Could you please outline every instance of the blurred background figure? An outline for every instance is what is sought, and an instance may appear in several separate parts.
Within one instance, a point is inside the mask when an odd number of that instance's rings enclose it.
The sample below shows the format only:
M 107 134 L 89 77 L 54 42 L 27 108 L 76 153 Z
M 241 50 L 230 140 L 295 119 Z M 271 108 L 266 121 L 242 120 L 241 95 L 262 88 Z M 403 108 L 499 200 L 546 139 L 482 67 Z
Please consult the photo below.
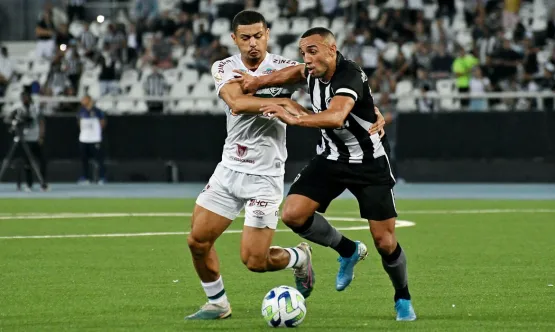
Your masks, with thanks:
M 79 138 L 79 142 L 81 154 L 82 174 L 78 182 L 80 184 L 88 184 L 94 181 L 95 177 L 91 174 L 89 164 L 91 160 L 95 162 L 98 170 L 97 179 L 98 184 L 105 184 L 105 172 L 104 153 L 102 143 L 103 131 L 106 126 L 106 119 L 103 111 L 94 106 L 94 100 L 89 96 L 85 96 L 81 101 L 81 108 L 78 113 Z
M 23 136 L 19 138 L 26 143 L 29 148 L 30 155 L 28 155 L 21 144 L 18 144 L 14 157 L 18 165 L 17 170 L 17 190 L 32 191 L 34 179 L 33 176 L 33 165 L 37 166 L 43 181 L 41 185 L 41 190 L 46 191 L 48 187 L 46 180 L 47 172 L 45 156 L 43 152 L 43 147 L 45 135 L 45 121 L 42 113 L 38 105 L 33 102 L 30 93 L 28 86 L 21 94 L 21 107 L 17 108 L 11 115 L 11 121 L 16 120 L 21 126 Z M 23 176 L 25 176 L 25 184 L 23 187 Z

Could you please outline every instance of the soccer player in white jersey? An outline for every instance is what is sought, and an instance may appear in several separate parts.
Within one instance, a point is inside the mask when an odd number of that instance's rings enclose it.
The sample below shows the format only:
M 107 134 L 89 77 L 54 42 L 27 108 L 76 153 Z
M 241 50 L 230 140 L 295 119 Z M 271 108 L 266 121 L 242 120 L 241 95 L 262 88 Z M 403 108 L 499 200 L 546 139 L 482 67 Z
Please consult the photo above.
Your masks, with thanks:
M 243 11 L 235 16 L 232 23 L 232 37 L 241 53 L 213 64 L 212 71 L 218 96 L 226 102 L 227 134 L 222 159 L 208 183 L 197 199 L 192 218 L 192 230 L 188 237 L 188 243 L 196 270 L 209 301 L 198 310 L 184 319 L 223 319 L 231 316 L 231 308 L 225 292 L 214 243 L 219 236 L 227 229 L 243 208 L 245 208 L 245 218 L 241 242 L 241 259 L 248 269 L 255 272 L 275 271 L 293 267 L 297 289 L 306 297 L 310 295 L 315 281 L 311 261 L 311 247 L 305 242 L 293 248 L 270 246 L 278 222 L 279 208 L 283 198 L 283 186 L 284 164 L 287 156 L 286 145 L 286 126 L 283 122 L 263 115 L 259 108 L 268 105 L 283 105 L 292 108 L 303 109 L 290 98 L 297 86 L 262 89 L 251 95 L 244 95 L 239 83 L 229 83 L 237 76 L 233 70 L 240 70 L 253 76 L 264 75 L 299 63 L 266 52 L 269 33 L 264 17 L 256 11 Z M 339 251 L 355 243 L 341 235 L 331 247 Z

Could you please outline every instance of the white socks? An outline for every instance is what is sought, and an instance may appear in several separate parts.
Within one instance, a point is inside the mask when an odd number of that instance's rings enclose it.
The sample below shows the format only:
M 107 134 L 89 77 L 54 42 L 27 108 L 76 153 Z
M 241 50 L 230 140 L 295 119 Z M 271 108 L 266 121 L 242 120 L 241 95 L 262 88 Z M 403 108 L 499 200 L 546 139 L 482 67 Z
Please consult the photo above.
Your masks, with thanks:
M 284 248 L 290 255 L 290 259 L 288 264 L 286 268 L 297 268 L 302 267 L 305 263 L 307 259 L 307 257 L 306 253 L 302 250 L 296 247 L 292 248 Z
M 227 302 L 227 297 L 225 292 L 223 281 L 221 275 L 217 281 L 207 283 L 201 282 L 201 284 L 208 298 L 209 303 L 213 303 L 220 304 Z

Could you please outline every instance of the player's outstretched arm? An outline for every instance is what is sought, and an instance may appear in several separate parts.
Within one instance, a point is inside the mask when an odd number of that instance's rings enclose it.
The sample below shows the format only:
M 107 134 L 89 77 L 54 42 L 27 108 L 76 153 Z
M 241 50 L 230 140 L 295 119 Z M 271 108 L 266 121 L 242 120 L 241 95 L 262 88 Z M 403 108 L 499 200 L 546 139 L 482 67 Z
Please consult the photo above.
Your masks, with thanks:
M 295 66 L 290 66 L 266 75 L 258 76 L 253 76 L 238 70 L 233 70 L 237 77 L 230 81 L 233 83 L 239 83 L 245 93 L 253 93 L 263 88 L 297 84 L 302 82 L 306 79 L 305 72 L 305 64 L 300 64 Z
M 234 114 L 262 114 L 261 108 L 270 105 L 290 105 L 290 99 L 284 98 L 265 98 L 255 97 L 251 95 L 245 95 L 241 89 L 240 85 L 237 83 L 228 83 L 223 86 L 220 91 L 220 96 L 230 108 Z
M 279 118 L 287 124 L 306 127 L 325 128 L 330 128 L 334 129 L 343 126 L 345 120 L 355 104 L 355 102 L 352 98 L 344 96 L 334 96 L 331 100 L 328 109 L 319 113 L 313 114 L 293 115 L 282 107 L 278 105 L 268 105 L 262 108 L 265 115 L 274 116 Z

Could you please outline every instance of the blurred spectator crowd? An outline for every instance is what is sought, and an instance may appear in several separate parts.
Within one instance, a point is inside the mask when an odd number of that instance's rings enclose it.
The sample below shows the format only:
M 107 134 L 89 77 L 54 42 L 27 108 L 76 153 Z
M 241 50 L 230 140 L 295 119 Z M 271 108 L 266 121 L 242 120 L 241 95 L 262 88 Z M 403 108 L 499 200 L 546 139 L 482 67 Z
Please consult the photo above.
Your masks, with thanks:
M 244 9 L 259 10 L 267 18 L 271 31 L 269 51 L 299 60 L 297 41 L 300 34 L 312 26 L 326 26 L 335 33 L 340 51 L 347 57 L 359 63 L 368 76 L 370 85 L 380 107 L 408 111 L 428 112 L 465 109 L 473 111 L 534 109 L 537 102 L 534 98 L 489 100 L 448 98 L 437 100 L 433 95 L 498 91 L 555 91 L 555 0 L 352 0 L 131 0 L 127 8 L 113 17 L 90 17 L 86 9 L 86 0 L 68 0 L 66 9 L 46 5 L 36 24 L 36 49 L 27 57 L 12 58 L 4 47 L 0 55 L 0 96 L 17 100 L 24 85 L 31 85 L 33 93 L 48 96 L 93 96 L 100 108 L 111 114 L 156 112 L 170 113 L 200 111 L 221 112 L 222 107 L 213 90 L 213 80 L 209 73 L 212 62 L 228 57 L 236 51 L 230 36 L 230 22 L 234 15 Z M 122 96 L 138 97 L 173 97 L 173 101 L 112 100 L 102 96 Z M 75 111 L 75 104 L 61 102 L 47 105 L 50 111 Z M 309 107 L 310 103 L 305 93 L 299 92 L 295 97 Z M 546 100 L 545 108 L 553 109 L 553 101 Z M 391 100 L 393 94 L 399 98 Z

